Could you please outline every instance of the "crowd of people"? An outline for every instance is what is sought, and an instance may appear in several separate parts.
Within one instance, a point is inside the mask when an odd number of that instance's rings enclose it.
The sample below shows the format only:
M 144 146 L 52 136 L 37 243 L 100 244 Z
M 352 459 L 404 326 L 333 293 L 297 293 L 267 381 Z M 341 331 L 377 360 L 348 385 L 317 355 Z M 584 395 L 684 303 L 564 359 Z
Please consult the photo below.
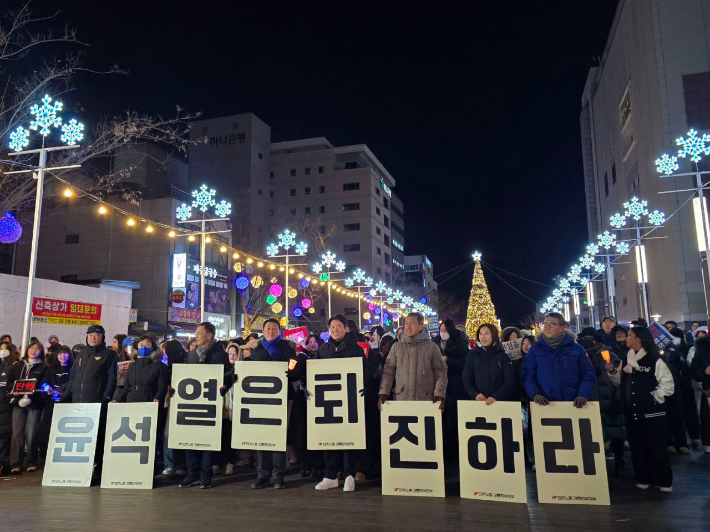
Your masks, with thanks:
M 686 333 L 670 320 L 665 325 L 673 342 L 659 351 L 645 322 L 639 319 L 624 327 L 612 317 L 602 317 L 600 329 L 584 328 L 575 336 L 561 313 L 548 313 L 537 335 L 511 326 L 500 332 L 494 324 L 482 324 L 471 339 L 450 320 L 443 320 L 433 340 L 420 314 L 411 313 L 397 331 L 387 332 L 380 325 L 362 333 L 355 322 L 337 314 L 330 318 L 326 335 L 312 333 L 297 344 L 285 338 L 277 319 L 265 320 L 262 336 L 256 333 L 228 341 L 217 341 L 213 324 L 205 322 L 198 325 L 194 338 L 184 344 L 176 339 L 157 340 L 151 333 L 136 338 L 118 334 L 109 347 L 103 326 L 91 325 L 86 332 L 86 343 L 69 347 L 52 335 L 45 344 L 33 337 L 24 353 L 19 353 L 10 335 L 0 336 L 0 475 L 34 473 L 46 456 L 54 402 L 101 403 L 103 425 L 108 402 L 159 402 L 157 457 L 164 475 L 182 477 L 178 486 L 210 488 L 215 474 L 233 475 L 236 468 L 255 467 L 257 476 L 251 487 L 284 489 L 286 472 L 297 469 L 299 477 L 316 479 L 315 490 L 329 490 L 342 485 L 345 492 L 354 491 L 357 481 L 380 477 L 380 412 L 387 401 L 428 401 L 438 403 L 442 413 L 446 461 L 458 461 L 457 413 L 459 400 L 475 400 L 491 405 L 500 400 L 521 403 L 526 463 L 535 470 L 530 403 L 543 407 L 554 401 L 566 401 L 581 409 L 590 401 L 599 401 L 607 459 L 613 461 L 612 475 L 624 476 L 626 451 L 630 451 L 636 488 L 672 492 L 673 477 L 669 454 L 689 455 L 691 447 L 702 447 L 710 454 L 710 340 L 707 329 L 696 324 Z M 319 451 L 307 449 L 307 420 L 306 360 L 354 358 L 362 359 L 367 449 Z M 234 365 L 239 361 L 288 362 L 288 413 L 287 452 L 236 450 L 231 448 L 235 383 L 240 381 Z M 172 395 L 171 376 L 173 364 L 210 364 L 223 366 L 223 439 L 221 452 L 170 449 L 168 415 Z M 94 474 L 100 476 L 104 429 L 99 427 Z M 15 382 L 34 378 L 34 393 L 21 394 L 15 390 Z

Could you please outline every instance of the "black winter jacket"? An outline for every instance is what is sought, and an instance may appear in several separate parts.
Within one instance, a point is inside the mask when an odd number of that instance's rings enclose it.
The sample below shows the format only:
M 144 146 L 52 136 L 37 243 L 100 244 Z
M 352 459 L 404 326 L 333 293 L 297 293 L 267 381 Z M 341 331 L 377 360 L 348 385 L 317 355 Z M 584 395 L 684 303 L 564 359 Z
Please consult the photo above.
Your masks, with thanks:
M 187 356 L 187 364 L 205 364 L 222 365 L 224 369 L 223 385 L 231 387 L 234 372 L 234 368 L 229 361 L 229 355 L 222 349 L 220 345 L 215 342 L 209 346 L 205 354 L 204 362 L 200 362 L 200 358 L 196 350 L 190 351 Z
M 694 381 L 702 383 L 702 388 L 706 391 L 710 390 L 710 375 L 705 374 L 706 368 L 710 367 L 710 337 L 698 337 L 695 342 L 695 353 L 691 363 L 690 370 L 692 378 Z
M 601 351 L 609 346 L 599 346 L 585 350 L 595 370 L 596 380 L 595 387 L 592 394 L 592 400 L 599 402 L 604 437 L 604 441 L 624 441 L 626 437 L 625 420 L 621 388 L 613 384 L 606 370 L 606 362 L 601 355 Z M 619 368 L 620 360 L 616 353 L 610 351 L 610 359 L 614 368 Z
M 487 349 L 480 346 L 468 354 L 463 372 L 463 385 L 470 399 L 474 400 L 480 392 L 487 397 L 492 397 L 499 401 L 518 400 L 515 396 L 516 382 L 512 363 L 507 353 L 495 346 L 491 346 Z
M 251 357 L 245 360 L 257 362 L 285 362 L 289 364 L 289 369 L 292 365 L 294 367 L 287 372 L 289 382 L 298 382 L 305 376 L 306 364 L 306 356 L 298 356 L 295 350 L 295 344 L 283 338 L 278 345 L 280 352 L 275 356 L 271 356 L 260 340 L 258 345 L 252 353 Z M 293 386 L 288 386 L 288 400 L 294 399 L 294 391 Z
M 77 356 L 72 366 L 66 390 L 62 398 L 62 402 L 85 403 L 94 403 L 111 400 L 115 391 L 117 383 L 117 356 L 114 350 L 106 347 L 105 342 L 97 346 L 89 346 L 83 349 Z
M 467 358 L 470 352 L 468 342 L 460 332 L 456 337 L 452 337 L 447 340 L 445 349 L 441 349 L 442 340 L 440 336 L 436 336 L 432 341 L 438 346 L 446 360 L 446 364 L 448 369 L 447 401 L 469 398 L 463 383 L 463 373 Z
M 21 361 L 12 366 L 7 384 L 8 391 L 11 391 L 16 380 L 23 379 L 36 379 L 35 392 L 28 396 L 32 403 L 25 408 L 33 410 L 43 409 L 48 398 L 47 393 L 39 391 L 44 384 L 52 385 L 54 378 L 54 372 L 48 364 L 41 362 L 37 364 L 29 365 Z M 12 402 L 14 407 L 21 408 L 18 403 L 21 397 L 17 395 Z
M 13 366 L 20 364 L 20 362 L 16 362 L 12 364 L 6 363 L 0 363 L 0 439 L 5 438 L 9 438 L 12 433 L 12 406 L 10 402 L 10 397 L 9 393 L 12 389 L 7 387 L 7 383 L 10 377 Z
M 126 402 L 130 403 L 141 402 L 151 402 L 156 399 L 162 403 L 166 396 L 170 376 L 168 368 L 152 356 L 138 357 L 128 368 L 124 382 L 124 386 L 116 391 L 114 398 L 117 402 Z

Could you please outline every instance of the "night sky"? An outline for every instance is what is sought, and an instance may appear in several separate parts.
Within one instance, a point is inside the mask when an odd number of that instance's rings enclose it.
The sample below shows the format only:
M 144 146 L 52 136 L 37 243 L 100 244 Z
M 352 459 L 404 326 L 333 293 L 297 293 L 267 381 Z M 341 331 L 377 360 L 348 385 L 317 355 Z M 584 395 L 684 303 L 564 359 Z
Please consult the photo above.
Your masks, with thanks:
M 58 23 L 76 27 L 80 39 L 92 45 L 87 49 L 86 64 L 99 70 L 115 63 L 131 72 L 128 76 L 79 76 L 75 92 L 63 98 L 68 105 L 73 98 L 90 114 L 114 114 L 128 107 L 152 114 L 172 114 L 176 104 L 209 118 L 251 111 L 272 127 L 273 141 L 324 136 L 336 145 L 366 143 L 397 181 L 396 192 L 405 202 L 406 254 L 427 253 L 437 276 L 468 261 L 474 248 L 483 252 L 483 260 L 510 272 L 547 284 L 582 254 L 587 238 L 579 124 L 580 100 L 587 73 L 602 53 L 617 0 L 467 2 L 454 6 L 397 2 L 353 3 L 211 1 L 207 2 L 124 0 L 89 8 L 89 2 L 35 0 L 32 4 L 35 15 L 48 15 L 59 7 Z M 535 310 L 533 304 L 486 271 L 492 297 L 504 324 Z M 472 265 L 439 287 L 467 300 L 473 269 Z M 505 280 L 536 301 L 549 293 L 550 289 L 505 275 Z

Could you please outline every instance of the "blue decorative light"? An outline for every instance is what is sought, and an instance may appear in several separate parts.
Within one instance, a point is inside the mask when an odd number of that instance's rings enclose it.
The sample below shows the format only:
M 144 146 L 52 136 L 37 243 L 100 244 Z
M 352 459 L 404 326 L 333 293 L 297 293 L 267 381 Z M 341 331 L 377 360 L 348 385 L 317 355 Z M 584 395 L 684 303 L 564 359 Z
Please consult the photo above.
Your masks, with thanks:
M 626 210 L 625 215 L 636 220 L 640 220 L 643 215 L 647 215 L 648 211 L 647 207 L 648 203 L 646 200 L 640 200 L 634 196 L 631 200 L 624 203 L 623 205 Z
M 62 134 L 60 139 L 68 145 L 75 145 L 84 138 L 84 125 L 73 118 L 67 123 L 62 125 Z
M 648 214 L 648 219 L 651 224 L 655 226 L 659 226 L 663 224 L 666 220 L 665 215 L 662 211 L 656 210 Z
M 0 243 L 9 244 L 18 241 L 22 234 L 22 226 L 9 211 L 0 219 Z
M 216 204 L 214 209 L 217 216 L 221 218 L 227 218 L 231 213 L 231 203 L 223 200 L 219 202 L 221 203 Z
M 188 220 L 191 216 L 191 206 L 187 205 L 188 204 L 182 203 L 176 210 L 176 216 L 179 220 L 184 221 Z
M 295 317 L 299 317 L 302 316 L 303 313 L 300 307 L 295 307 L 292 312 Z
M 50 132 L 50 127 L 59 127 L 63 120 L 56 114 L 62 110 L 63 104 L 60 102 L 55 102 L 51 105 L 52 99 L 49 95 L 45 95 L 42 100 L 42 107 L 35 104 L 30 108 L 30 114 L 34 115 L 35 119 L 30 122 L 29 128 L 36 131 L 38 130 L 41 135 L 46 137 Z
M 20 151 L 29 145 L 29 136 L 30 132 L 22 126 L 18 126 L 16 130 L 10 134 L 10 140 L 9 147 L 14 151 Z
M 424 296 L 423 295 L 420 299 L 420 303 L 425 305 L 428 301 L 428 299 Z
M 626 217 L 620 213 L 616 213 L 610 217 L 610 225 L 613 227 L 618 229 L 626 225 Z
M 663 154 L 660 158 L 655 161 L 656 166 L 658 172 L 664 175 L 669 175 L 680 168 L 677 162 L 677 157 L 673 156 L 669 156 L 668 154 Z
M 243 275 L 236 277 L 234 281 L 235 287 L 239 290 L 243 291 L 247 289 L 248 288 L 250 283 L 249 278 Z
M 301 288 L 304 289 L 308 288 L 310 281 L 306 280 L 307 279 L 302 279 L 299 284 L 300 284 Z
M 710 153 L 710 146 L 706 146 L 706 143 L 710 143 L 710 135 L 704 134 L 699 138 L 696 130 L 690 129 L 687 134 L 687 138 L 679 137 L 676 141 L 677 145 L 682 146 L 682 149 L 678 151 L 678 156 L 684 158 L 689 155 L 691 161 L 696 162 L 701 160 L 700 154 L 709 155 Z
M 216 193 L 215 189 L 208 189 L 207 185 L 203 184 L 198 190 L 192 192 L 193 199 L 192 206 L 198 208 L 200 211 L 205 212 L 209 206 L 214 206 L 215 204 L 214 196 Z
M 366 300 L 369 301 L 373 300 L 372 299 L 372 295 L 368 293 L 366 296 Z

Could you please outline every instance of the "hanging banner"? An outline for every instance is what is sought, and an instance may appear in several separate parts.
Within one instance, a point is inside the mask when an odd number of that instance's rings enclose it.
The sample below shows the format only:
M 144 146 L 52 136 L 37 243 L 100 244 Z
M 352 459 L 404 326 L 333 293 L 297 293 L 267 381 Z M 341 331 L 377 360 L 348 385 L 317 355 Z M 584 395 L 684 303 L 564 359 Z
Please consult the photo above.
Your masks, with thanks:
M 38 297 L 33 297 L 32 316 L 33 322 L 53 324 L 87 326 L 100 324 L 102 306 L 98 304 L 94 304 Z
M 552 402 L 547 406 L 540 406 L 531 402 L 531 411 L 539 503 L 605 505 L 610 505 L 604 443 L 598 402 L 588 402 L 584 408 L 575 408 L 572 402 Z
M 224 377 L 224 367 L 220 365 L 196 364 L 175 364 L 172 370 L 172 387 L 176 390 L 171 400 L 169 427 L 169 448 L 195 450 L 217 451 L 221 450 L 222 398 L 219 394 L 219 389 L 222 385 Z
M 520 402 L 498 401 L 491 405 L 486 405 L 484 401 L 460 400 L 458 404 L 458 423 L 460 478 L 460 497 L 470 499 L 522 503 L 527 503 L 524 450 L 521 409 Z
M 364 389 L 363 362 L 361 358 L 322 359 L 307 360 L 306 372 L 309 397 L 307 404 L 307 449 L 312 450 L 349 450 L 366 448 L 364 398 L 359 392 Z
M 286 373 L 288 369 L 288 362 L 268 362 L 238 361 L 235 365 L 235 374 L 239 377 L 234 386 L 232 438 L 232 448 L 277 451 L 286 451 L 287 421 L 287 401 L 288 383 Z
M 442 432 L 442 420 L 439 404 L 428 401 L 388 401 L 383 405 L 381 415 L 382 483 L 382 495 L 445 497 Z
M 54 404 L 50 434 L 42 482 L 43 486 L 89 487 L 91 483 L 101 408 L 101 403 Z
M 154 472 L 158 408 L 159 402 L 140 402 L 138 403 L 112 403 L 108 405 L 101 484 L 101 488 L 144 489 L 152 489 Z

